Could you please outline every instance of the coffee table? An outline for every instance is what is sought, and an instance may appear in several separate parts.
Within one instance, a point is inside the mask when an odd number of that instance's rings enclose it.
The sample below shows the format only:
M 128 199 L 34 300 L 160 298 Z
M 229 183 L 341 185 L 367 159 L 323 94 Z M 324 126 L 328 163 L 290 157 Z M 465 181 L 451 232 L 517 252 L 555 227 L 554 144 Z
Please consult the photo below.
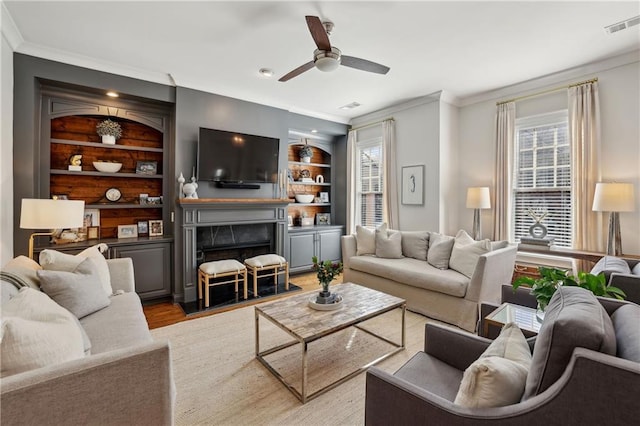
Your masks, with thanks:
M 299 399 L 304 403 L 334 388 L 365 370 L 369 367 L 389 357 L 405 348 L 405 321 L 406 305 L 405 300 L 352 283 L 346 283 L 330 288 L 343 297 L 343 305 L 338 309 L 330 311 L 321 311 L 310 308 L 308 302 L 313 293 L 304 293 L 255 307 L 255 333 L 256 339 L 255 348 L 256 358 Z M 353 327 L 392 345 L 393 349 L 385 354 L 314 392 L 309 394 L 307 381 L 308 365 L 308 345 L 312 342 L 350 327 Z M 301 367 L 302 371 L 300 392 L 293 387 L 264 357 L 297 344 L 301 344 L 302 358 Z M 394 342 L 360 326 L 360 323 L 398 308 L 402 310 L 401 333 L 401 343 Z M 269 321 L 290 335 L 295 340 L 264 350 L 260 350 L 260 317 Z
M 504 303 L 497 308 L 485 317 L 485 322 L 484 335 L 488 337 L 489 326 L 494 325 L 500 327 L 504 326 L 507 322 L 515 322 L 522 331 L 525 337 L 531 337 L 537 335 L 542 324 L 536 315 L 537 311 L 536 309 L 510 303 Z

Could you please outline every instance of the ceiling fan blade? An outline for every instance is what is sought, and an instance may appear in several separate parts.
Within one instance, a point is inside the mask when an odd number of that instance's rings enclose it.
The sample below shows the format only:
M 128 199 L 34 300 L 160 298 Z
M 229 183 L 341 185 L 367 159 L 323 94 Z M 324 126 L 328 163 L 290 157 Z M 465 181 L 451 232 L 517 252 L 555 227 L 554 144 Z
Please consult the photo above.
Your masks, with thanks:
M 331 45 L 326 31 L 320 19 L 316 16 L 306 16 L 307 24 L 313 39 L 319 49 L 325 51 L 331 51 Z
M 389 67 L 370 61 L 350 56 L 342 55 L 341 58 L 341 65 L 365 71 L 381 74 L 386 74 L 390 69 Z
M 305 72 L 314 67 L 314 61 L 310 61 L 310 62 L 304 64 L 295 69 L 282 77 L 277 81 L 284 82 L 285 82 Z

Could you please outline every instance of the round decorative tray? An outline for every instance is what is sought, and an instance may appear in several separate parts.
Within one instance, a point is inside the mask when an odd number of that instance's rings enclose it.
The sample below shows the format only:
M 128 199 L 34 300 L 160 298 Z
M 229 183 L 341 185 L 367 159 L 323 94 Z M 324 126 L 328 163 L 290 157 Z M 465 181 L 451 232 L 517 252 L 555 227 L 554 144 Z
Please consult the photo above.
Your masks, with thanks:
M 317 295 L 312 295 L 309 300 L 309 306 L 316 310 L 327 311 L 339 309 L 342 305 L 343 299 L 341 295 L 336 295 L 336 300 L 334 303 L 326 304 L 320 304 L 315 302 Z

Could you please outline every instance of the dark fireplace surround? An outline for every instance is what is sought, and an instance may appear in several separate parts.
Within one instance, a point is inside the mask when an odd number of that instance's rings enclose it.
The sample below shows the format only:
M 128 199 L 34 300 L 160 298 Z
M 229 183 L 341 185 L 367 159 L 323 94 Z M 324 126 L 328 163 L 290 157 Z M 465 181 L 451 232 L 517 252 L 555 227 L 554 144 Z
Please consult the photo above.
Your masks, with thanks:
M 179 203 L 182 209 L 182 237 L 184 258 L 183 263 L 184 302 L 191 302 L 197 300 L 197 268 L 202 262 L 224 259 L 235 259 L 242 261 L 247 258 L 261 254 L 274 253 L 284 256 L 287 230 L 287 199 L 181 199 Z

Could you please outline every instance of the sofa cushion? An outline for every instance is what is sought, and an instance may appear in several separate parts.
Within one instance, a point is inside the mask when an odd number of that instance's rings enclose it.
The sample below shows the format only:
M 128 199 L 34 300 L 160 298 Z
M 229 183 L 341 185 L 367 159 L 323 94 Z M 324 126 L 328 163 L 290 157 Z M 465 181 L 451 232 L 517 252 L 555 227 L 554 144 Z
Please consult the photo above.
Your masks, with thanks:
M 390 258 L 395 259 L 403 257 L 402 250 L 402 234 L 398 231 L 387 231 L 386 228 L 380 228 L 375 231 L 375 255 L 382 258 Z
M 419 260 L 427 261 L 427 256 L 429 241 L 429 232 L 425 231 L 401 231 L 402 236 L 401 241 L 402 249 L 402 253 L 405 257 L 409 257 Z
M 356 253 L 358 256 L 368 254 L 375 254 L 375 234 L 376 230 L 357 225 L 356 228 L 356 245 L 357 249 Z M 383 224 L 385 227 L 386 229 L 386 224 Z
M 632 274 L 640 276 L 640 262 L 638 262 L 633 268 L 631 271 Z
M 84 348 L 81 330 L 72 314 L 49 298 L 46 294 L 28 287 L 23 287 L 18 294 L 2 306 L 2 326 L 0 330 L 1 352 L 2 363 L 1 368 L 3 377 L 38 368 L 84 357 Z
M 95 263 L 98 268 L 101 283 L 106 294 L 109 296 L 113 293 L 108 265 L 102 253 L 107 248 L 107 244 L 101 243 L 88 248 L 74 256 L 53 250 L 43 250 L 40 254 L 40 263 L 45 270 L 64 271 L 71 272 L 87 257 L 91 258 Z
M 39 289 L 40 283 L 36 271 L 43 269 L 37 262 L 25 256 L 20 255 L 10 260 L 2 269 L 2 271 L 17 275 L 31 287 L 35 289 Z
M 454 237 L 432 232 L 429 239 L 429 247 L 427 255 L 427 261 L 434 267 L 440 269 L 449 269 L 449 261 L 455 240 Z
M 397 371 L 393 375 L 397 377 L 413 384 L 426 391 L 444 398 L 450 401 L 454 400 L 459 384 L 462 379 L 463 375 L 462 371 L 442 361 L 435 357 L 421 351 L 418 352 Z
M 392 259 L 388 259 L 366 256 L 355 256 L 350 259 L 350 268 L 359 271 L 389 279 L 403 284 L 434 291 L 457 297 L 464 297 L 470 280 L 457 272 L 449 269 L 445 270 L 440 270 L 423 261 L 420 261 L 412 258 Z
M 124 348 L 152 340 L 142 308 L 140 299 L 135 292 L 127 292 L 122 294 L 110 297 L 111 302 L 108 307 L 85 317 L 79 320 L 92 343 L 91 354 L 97 354 L 116 349 Z
M 514 404 L 520 401 L 524 390 L 528 371 L 530 367 L 532 358 L 528 343 L 518 326 L 513 323 L 508 323 L 503 328 L 499 336 L 490 345 L 480 357 L 465 370 L 459 389 L 454 402 L 465 407 L 494 407 Z
M 615 332 L 617 345 L 617 356 L 629 360 L 640 363 L 640 306 L 633 303 L 629 303 L 619 308 L 612 314 L 611 318 Z
M 581 347 L 611 355 L 616 355 L 616 337 L 610 317 L 593 294 L 589 291 L 579 287 L 567 286 L 559 286 L 550 301 L 545 311 L 545 317 L 537 337 L 533 353 L 533 361 L 527 381 L 525 392 L 523 399 L 528 399 L 544 391 L 556 381 L 564 372 L 576 347 Z
M 57 303 L 71 312 L 78 318 L 82 318 L 109 305 L 110 301 L 105 293 L 101 284 L 98 269 L 92 258 L 86 258 L 71 272 L 42 270 L 37 272 L 41 282 L 41 289 Z
M 463 230 L 460 230 L 456 236 L 449 263 L 449 267 L 457 271 L 470 278 L 471 278 L 475 270 L 479 257 L 483 254 L 488 253 L 491 249 L 490 241 L 488 239 L 476 241 Z

